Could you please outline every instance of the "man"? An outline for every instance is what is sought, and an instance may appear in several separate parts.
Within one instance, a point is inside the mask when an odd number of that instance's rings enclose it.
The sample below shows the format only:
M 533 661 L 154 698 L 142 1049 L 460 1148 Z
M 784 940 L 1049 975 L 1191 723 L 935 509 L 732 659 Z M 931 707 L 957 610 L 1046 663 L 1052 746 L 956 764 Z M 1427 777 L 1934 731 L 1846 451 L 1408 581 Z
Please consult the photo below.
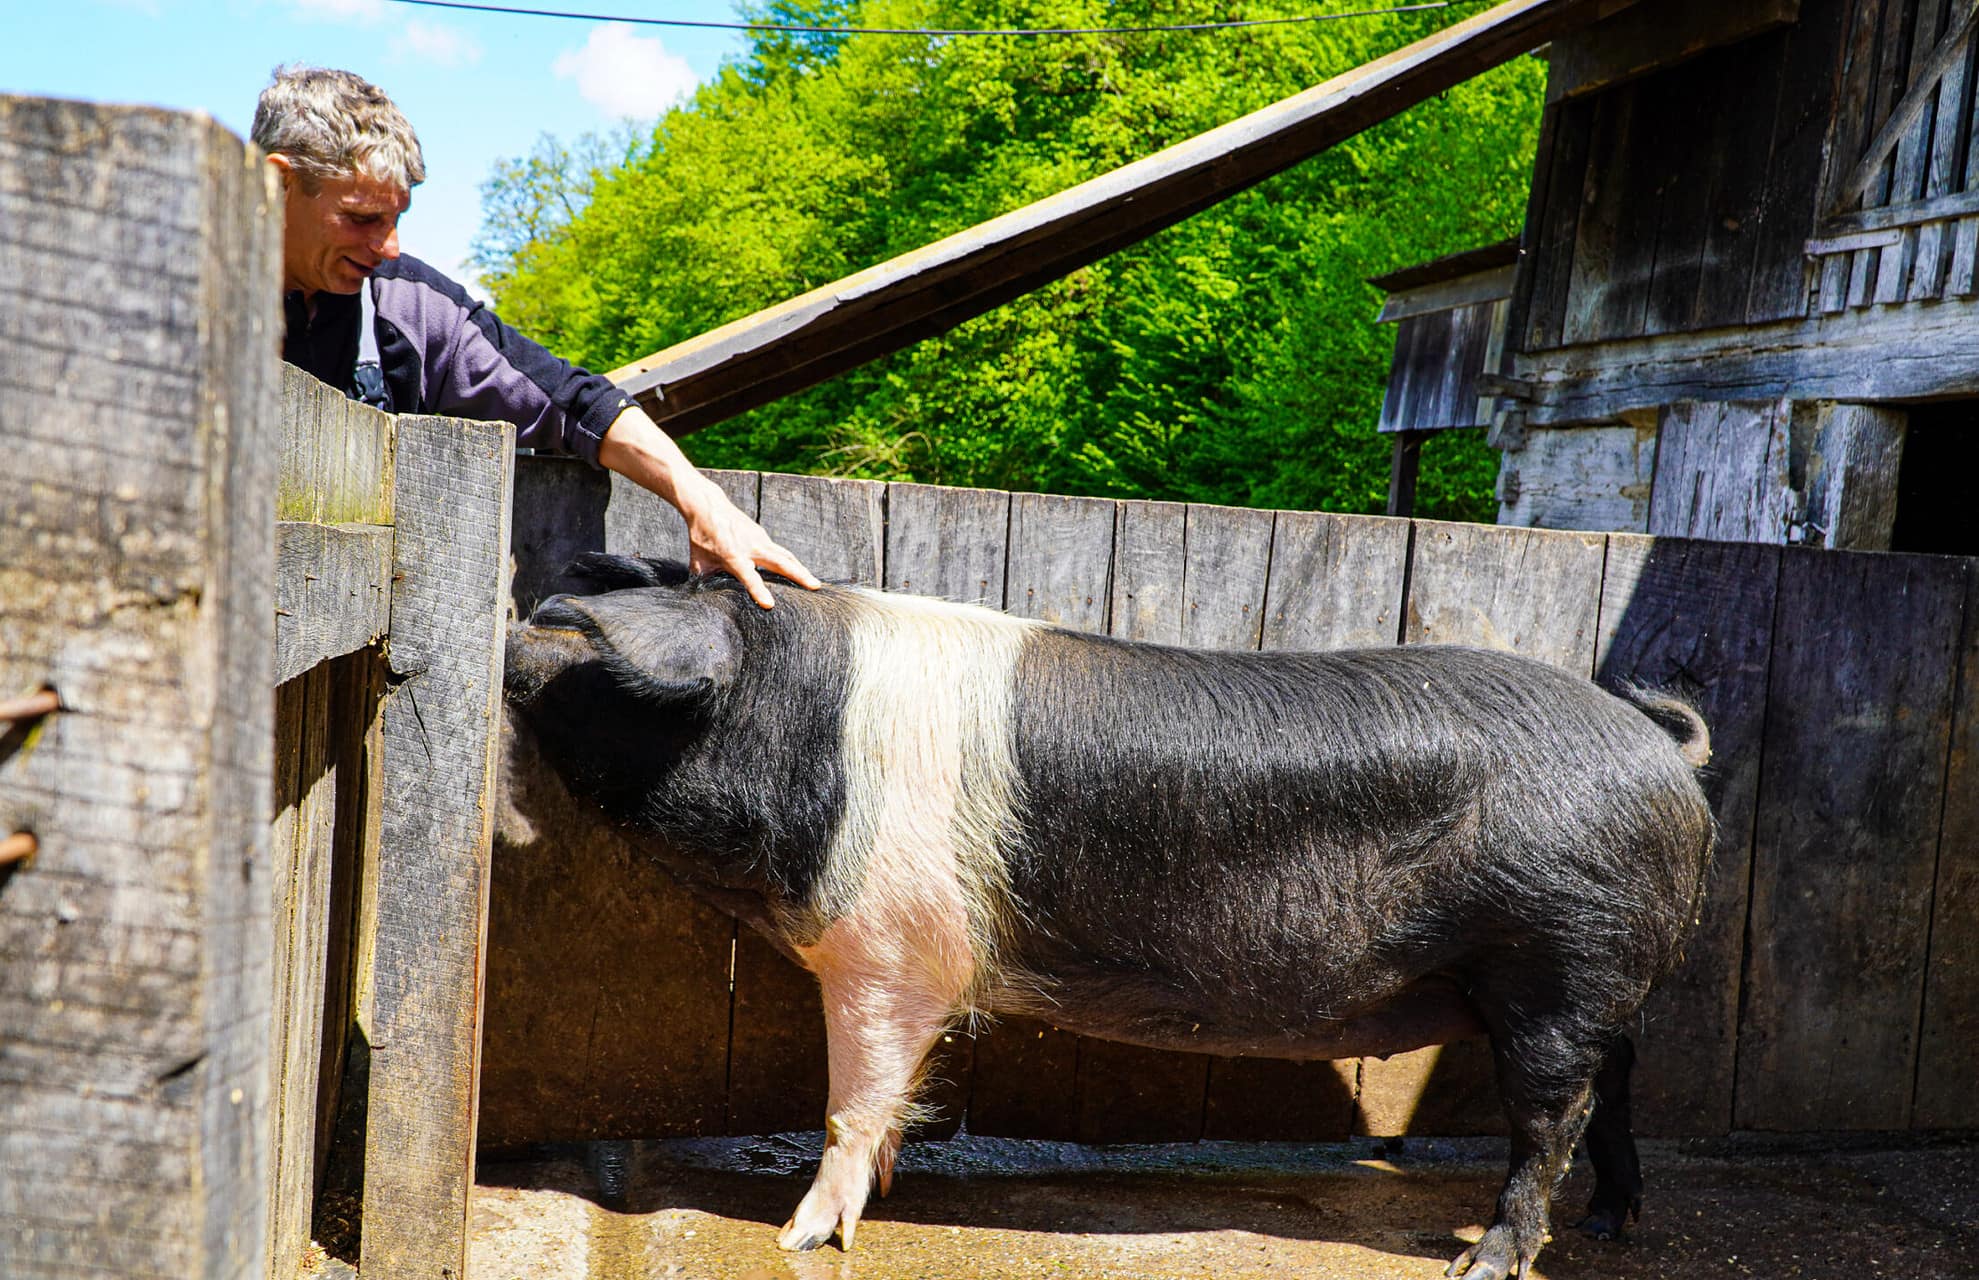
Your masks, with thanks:
M 259 101 L 251 135 L 279 172 L 286 196 L 284 275 L 286 331 L 283 358 L 336 387 L 387 410 L 512 421 L 519 445 L 572 454 L 625 475 L 677 507 L 687 523 L 694 571 L 726 570 L 740 580 L 760 607 L 773 607 L 758 567 L 814 589 L 819 580 L 693 467 L 675 443 L 609 380 L 562 361 L 509 328 L 446 276 L 400 252 L 396 226 L 424 172 L 422 150 L 410 125 L 382 90 L 350 72 L 299 66 L 278 69 Z

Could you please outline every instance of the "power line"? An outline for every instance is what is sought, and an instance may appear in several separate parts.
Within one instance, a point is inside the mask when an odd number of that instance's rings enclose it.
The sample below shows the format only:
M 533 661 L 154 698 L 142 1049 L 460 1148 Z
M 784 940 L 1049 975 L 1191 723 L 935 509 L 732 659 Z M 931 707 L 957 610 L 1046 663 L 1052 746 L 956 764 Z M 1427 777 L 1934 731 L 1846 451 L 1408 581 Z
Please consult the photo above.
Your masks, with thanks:
M 931 38 L 970 37 L 1025 37 L 1118 34 L 1187 33 L 1326 22 L 1448 8 L 1483 2 L 1479 0 L 1430 0 L 1378 8 L 1291 17 L 1160 25 L 1069 28 L 943 29 L 925 28 L 876 28 L 658 18 L 491 5 L 458 0 L 392 0 L 396 3 L 416 6 L 522 16 L 625 23 L 635 25 L 802 34 L 908 36 Z

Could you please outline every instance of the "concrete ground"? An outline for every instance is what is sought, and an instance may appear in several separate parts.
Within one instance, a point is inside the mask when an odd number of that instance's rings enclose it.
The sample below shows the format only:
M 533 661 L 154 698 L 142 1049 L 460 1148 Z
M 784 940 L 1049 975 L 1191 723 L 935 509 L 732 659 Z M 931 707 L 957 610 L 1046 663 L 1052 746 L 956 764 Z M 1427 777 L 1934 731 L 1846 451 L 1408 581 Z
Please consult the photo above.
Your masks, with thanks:
M 1431 1280 L 1482 1229 L 1502 1179 L 1502 1145 L 1483 1140 L 1288 1146 L 1241 1144 L 1099 1148 L 966 1137 L 907 1148 L 891 1198 L 871 1204 L 851 1255 L 832 1245 L 808 1255 L 780 1254 L 773 1238 L 808 1184 L 821 1134 L 750 1139 L 600 1144 L 537 1150 L 521 1158 L 482 1161 L 475 1200 L 470 1280 L 898 1280 L 1065 1277 L 1147 1280 L 1210 1276 Z M 1849 1280 L 1979 1278 L 1979 1137 L 1956 1142 L 1823 1144 L 1806 1141 L 1645 1142 L 1646 1214 L 1626 1242 L 1593 1242 L 1570 1230 L 1591 1185 L 1583 1164 L 1555 1203 L 1556 1236 L 1535 1270 L 1543 1278 L 1845 1277 Z

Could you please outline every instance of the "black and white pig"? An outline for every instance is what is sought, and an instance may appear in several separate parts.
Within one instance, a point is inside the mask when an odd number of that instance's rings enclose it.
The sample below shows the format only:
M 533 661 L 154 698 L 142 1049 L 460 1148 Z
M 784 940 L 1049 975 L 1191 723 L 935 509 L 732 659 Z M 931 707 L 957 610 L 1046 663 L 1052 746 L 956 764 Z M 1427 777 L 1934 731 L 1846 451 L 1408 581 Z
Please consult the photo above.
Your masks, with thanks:
M 1681 701 L 1633 691 L 1629 701 L 1537 662 L 1479 649 L 1418 647 L 1319 653 L 1213 652 L 1113 641 L 945 602 L 850 588 L 781 592 L 776 610 L 760 611 L 730 579 L 690 580 L 677 565 L 595 555 L 575 567 L 598 591 L 546 600 L 509 640 L 506 695 L 541 754 L 568 785 L 701 894 L 760 930 L 821 982 L 829 1045 L 827 1144 L 815 1181 L 778 1238 L 784 1248 L 810 1249 L 837 1235 L 848 1250 L 876 1177 L 884 1195 L 925 1056 L 943 1030 L 971 1012 L 1036 1015 L 1068 1030 L 1157 1048 L 1308 1059 L 1382 1055 L 1487 1033 L 1511 1130 L 1510 1171 L 1487 1234 L 1452 1262 L 1450 1275 L 1495 1280 L 1526 1269 L 1547 1237 L 1550 1198 L 1585 1127 L 1598 1180 L 1587 1226 L 1614 1232 L 1639 1205 L 1640 1179 L 1627 1121 L 1628 1024 L 1654 982 L 1672 966 L 1700 903 L 1715 827 L 1694 773 L 1709 753 L 1703 720 Z

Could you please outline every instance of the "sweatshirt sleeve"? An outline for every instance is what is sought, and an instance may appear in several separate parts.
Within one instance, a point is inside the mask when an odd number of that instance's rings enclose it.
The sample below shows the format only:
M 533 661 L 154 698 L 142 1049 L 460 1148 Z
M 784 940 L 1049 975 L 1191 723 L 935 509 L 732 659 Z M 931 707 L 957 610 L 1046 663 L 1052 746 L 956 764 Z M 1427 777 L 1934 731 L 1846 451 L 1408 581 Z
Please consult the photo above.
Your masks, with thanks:
M 416 405 L 400 404 L 398 409 L 484 420 L 506 420 L 516 425 L 518 446 L 575 455 L 595 465 L 604 433 L 633 400 L 608 379 L 557 357 L 501 322 L 492 311 L 453 281 L 416 259 L 403 256 L 379 269 L 373 295 L 378 319 L 380 360 L 388 383 L 401 392 L 416 387 Z

